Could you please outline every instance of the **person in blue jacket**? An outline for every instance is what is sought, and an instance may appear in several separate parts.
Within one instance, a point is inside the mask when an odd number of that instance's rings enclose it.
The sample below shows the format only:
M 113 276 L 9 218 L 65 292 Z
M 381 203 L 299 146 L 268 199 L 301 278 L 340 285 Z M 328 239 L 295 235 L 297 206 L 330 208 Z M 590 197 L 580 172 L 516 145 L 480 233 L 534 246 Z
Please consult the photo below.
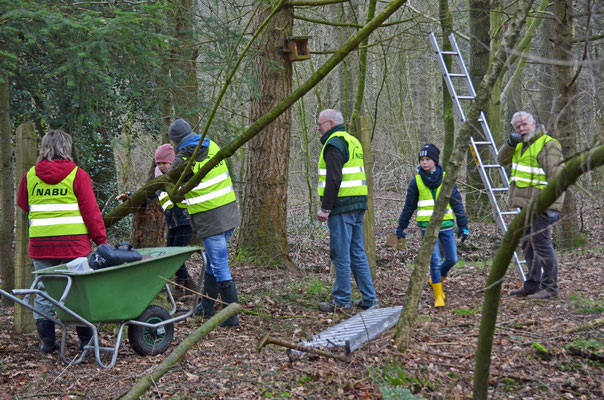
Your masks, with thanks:
M 424 235 L 434 210 L 435 203 L 441 187 L 445 174 L 442 167 L 438 164 L 440 151 L 435 145 L 430 143 L 423 146 L 419 153 L 419 166 L 415 177 L 409 184 L 404 205 L 396 232 L 397 238 L 406 238 L 405 231 L 413 214 L 417 209 L 417 224 Z M 457 262 L 457 247 L 454 235 L 454 219 L 456 219 L 458 227 L 458 235 L 463 243 L 469 235 L 468 223 L 460 193 L 455 184 L 443 219 L 437 241 L 435 245 L 430 264 L 430 284 L 433 288 L 435 299 L 434 307 L 444 307 L 445 296 L 443 290 L 442 283 L 446 278 L 450 270 Z M 441 259 L 440 246 L 443 250 L 445 259 Z

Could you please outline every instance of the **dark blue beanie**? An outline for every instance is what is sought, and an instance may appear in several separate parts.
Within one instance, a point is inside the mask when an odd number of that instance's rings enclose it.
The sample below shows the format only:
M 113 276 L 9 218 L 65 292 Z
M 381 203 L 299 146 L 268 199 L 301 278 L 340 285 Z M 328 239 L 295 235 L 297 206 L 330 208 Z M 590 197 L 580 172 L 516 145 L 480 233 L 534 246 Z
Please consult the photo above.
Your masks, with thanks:
M 419 155 L 418 159 L 422 157 L 428 157 L 434 161 L 437 165 L 439 162 L 439 157 L 440 151 L 434 144 L 428 143 L 423 146 L 419 153 Z

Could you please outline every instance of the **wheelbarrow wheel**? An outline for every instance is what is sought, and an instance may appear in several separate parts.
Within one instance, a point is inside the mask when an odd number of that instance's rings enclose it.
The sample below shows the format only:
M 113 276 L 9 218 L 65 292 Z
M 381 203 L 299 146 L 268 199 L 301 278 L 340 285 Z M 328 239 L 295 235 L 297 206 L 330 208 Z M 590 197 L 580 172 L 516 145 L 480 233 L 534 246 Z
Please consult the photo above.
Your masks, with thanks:
M 132 325 L 128 326 L 128 337 L 131 346 L 136 353 L 144 356 L 161 354 L 167 350 L 171 343 L 174 333 L 174 327 L 172 322 L 154 329 L 142 326 Z M 151 305 L 135 320 L 146 323 L 155 324 L 167 320 L 171 318 L 170 314 L 164 309 L 156 305 Z

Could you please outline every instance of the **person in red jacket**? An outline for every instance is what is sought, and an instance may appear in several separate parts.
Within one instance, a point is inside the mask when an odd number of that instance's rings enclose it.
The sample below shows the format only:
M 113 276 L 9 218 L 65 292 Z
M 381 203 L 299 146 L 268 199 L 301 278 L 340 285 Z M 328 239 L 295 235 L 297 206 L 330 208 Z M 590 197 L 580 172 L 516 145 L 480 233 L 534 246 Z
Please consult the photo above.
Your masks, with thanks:
M 72 139 L 70 135 L 60 130 L 53 130 L 46 133 L 43 138 L 37 163 L 22 177 L 17 198 L 17 205 L 29 215 L 29 243 L 28 252 L 36 270 L 66 263 L 78 257 L 86 257 L 91 251 L 91 239 L 98 245 L 107 243 L 105 226 L 92 187 L 92 182 L 89 174 L 75 164 L 72 157 Z M 40 351 L 45 354 L 51 353 L 59 347 L 56 341 L 54 322 L 34 312 L 37 330 L 42 342 Z M 46 315 L 55 316 L 52 304 L 40 296 L 35 296 L 34 309 Z M 80 326 L 76 327 L 81 347 L 88 343 L 92 335 L 90 328 Z M 38 290 L 44 290 L 43 284 L 39 283 Z

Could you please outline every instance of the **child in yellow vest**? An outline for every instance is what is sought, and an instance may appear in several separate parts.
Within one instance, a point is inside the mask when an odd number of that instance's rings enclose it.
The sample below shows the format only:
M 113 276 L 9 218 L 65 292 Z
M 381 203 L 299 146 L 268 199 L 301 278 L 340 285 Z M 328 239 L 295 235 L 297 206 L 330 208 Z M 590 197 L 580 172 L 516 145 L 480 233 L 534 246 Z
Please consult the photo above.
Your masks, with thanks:
M 395 231 L 398 238 L 406 237 L 405 230 L 408 226 L 413 213 L 417 210 L 417 224 L 424 234 L 433 213 L 435 202 L 440 190 L 445 173 L 438 163 L 440 151 L 434 144 L 425 144 L 419 152 L 419 165 L 417 169 L 417 175 L 411 181 L 408 187 L 404 207 L 399 219 L 399 224 Z M 463 243 L 469 235 L 467 222 L 461 196 L 458 189 L 455 185 L 441 225 L 441 229 L 433 252 L 430 264 L 430 272 L 431 276 L 430 283 L 433 289 L 435 298 L 435 307 L 444 307 L 445 297 L 442 286 L 442 281 L 447 277 L 449 270 L 457 263 L 457 248 L 453 230 L 454 226 L 454 219 L 456 219 L 458 227 L 458 235 Z M 445 259 L 441 260 L 440 247 L 442 247 Z

